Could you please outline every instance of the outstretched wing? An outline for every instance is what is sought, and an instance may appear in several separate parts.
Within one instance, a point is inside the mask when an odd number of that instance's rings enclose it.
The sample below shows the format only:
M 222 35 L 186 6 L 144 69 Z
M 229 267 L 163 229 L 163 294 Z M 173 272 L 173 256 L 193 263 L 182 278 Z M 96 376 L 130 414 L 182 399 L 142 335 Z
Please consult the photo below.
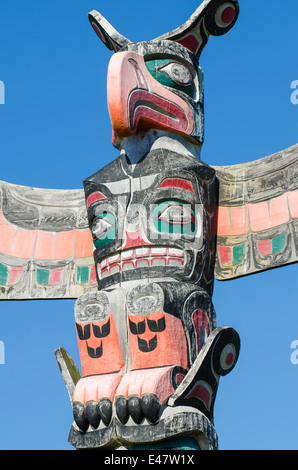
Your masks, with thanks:
M 91 236 L 89 230 L 83 189 L 79 190 L 52 190 L 20 186 L 0 181 L 0 300 L 12 299 L 76 298 L 89 290 L 96 290 L 96 280 L 92 249 Z
M 278 153 L 253 162 L 230 166 L 215 167 L 219 184 L 218 221 L 217 226 L 217 253 L 215 271 L 215 277 L 219 280 L 226 280 L 268 269 L 281 266 L 298 261 L 298 143 L 296 145 Z

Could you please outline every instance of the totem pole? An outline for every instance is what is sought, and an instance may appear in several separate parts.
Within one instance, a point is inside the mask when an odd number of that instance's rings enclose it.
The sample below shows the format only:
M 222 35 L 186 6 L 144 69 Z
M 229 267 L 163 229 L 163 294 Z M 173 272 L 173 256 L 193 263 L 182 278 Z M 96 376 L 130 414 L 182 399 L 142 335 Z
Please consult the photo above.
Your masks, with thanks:
M 0 250 L 2 299 L 75 298 L 75 318 L 82 373 L 82 377 L 66 350 L 58 347 L 55 354 L 73 406 L 74 419 L 68 440 L 75 448 L 140 449 L 217 449 L 217 435 L 214 427 L 213 410 L 220 377 L 229 373 L 236 364 L 240 348 L 240 337 L 232 327 L 217 327 L 212 299 L 214 276 L 219 280 L 231 279 L 297 261 L 298 191 L 297 173 L 298 145 L 253 163 L 214 168 L 199 160 L 204 134 L 203 72 L 197 63 L 210 35 L 219 36 L 229 31 L 236 22 L 239 12 L 238 0 L 205 0 L 183 26 L 152 41 L 133 43 L 121 35 L 96 11 L 89 12 L 89 20 L 97 35 L 113 53 L 108 69 L 107 98 L 113 132 L 112 143 L 121 152 L 117 159 L 84 181 L 84 190 L 47 190 L 28 188 L 1 182 L 1 233 Z
M 216 186 L 215 171 L 199 159 L 203 136 L 203 77 L 197 61 L 211 33 L 220 34 L 229 31 L 238 16 L 238 3 L 204 2 L 188 23 L 177 30 L 152 41 L 133 44 L 118 33 L 95 11 L 89 14 L 91 25 L 105 45 L 116 52 L 109 64 L 107 98 L 113 133 L 113 144 L 121 152 L 117 160 L 84 181 L 87 210 L 94 248 L 98 293 L 84 295 L 76 302 L 76 322 L 83 377 L 76 385 L 73 396 L 74 425 L 69 440 L 77 447 L 115 446 L 115 441 L 125 446 L 156 445 L 160 448 L 180 445 L 174 438 L 190 435 L 185 445 L 195 448 L 216 448 L 216 434 L 212 424 L 214 403 L 219 379 L 233 368 L 239 352 L 239 337 L 232 328 L 217 328 L 212 300 L 214 272 L 216 220 Z

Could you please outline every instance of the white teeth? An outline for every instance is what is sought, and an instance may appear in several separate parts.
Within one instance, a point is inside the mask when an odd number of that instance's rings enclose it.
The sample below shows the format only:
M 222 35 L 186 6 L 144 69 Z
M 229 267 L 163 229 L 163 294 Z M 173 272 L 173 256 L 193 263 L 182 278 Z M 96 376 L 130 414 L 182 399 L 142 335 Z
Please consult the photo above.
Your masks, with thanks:
M 123 251 L 121 254 L 121 259 L 124 260 L 131 259 L 133 256 L 133 251 L 135 250 L 125 250 L 127 251 Z
M 126 263 L 122 263 L 122 271 L 125 271 L 130 270 L 135 268 L 133 267 L 135 267 L 133 262 L 124 262 Z
M 106 269 L 105 270 L 101 272 L 101 277 L 102 279 L 108 276 L 109 276 L 109 271 L 110 270 Z
M 100 268 L 103 269 L 107 266 L 107 259 L 104 259 L 100 264 Z
M 139 259 L 141 260 L 137 260 L 136 263 L 136 267 L 139 268 L 144 267 L 148 267 L 149 265 L 149 260 L 147 259 Z
M 116 254 L 118 255 L 114 255 L 108 258 L 108 261 L 110 265 L 118 261 L 119 261 L 120 257 L 120 254 Z
M 168 266 L 176 267 L 180 267 L 183 266 L 183 260 L 179 259 L 169 259 L 168 262 Z
M 102 260 L 99 266 L 98 272 L 100 278 L 102 279 L 114 274 L 138 268 L 147 267 L 169 266 L 172 267 L 183 267 L 184 263 L 184 251 L 177 248 L 160 246 L 158 247 L 139 247 L 121 252 L 115 254 Z
M 152 258 L 152 260 L 151 265 L 154 266 L 165 266 L 166 264 L 166 258 Z
M 143 248 L 137 248 L 135 249 L 135 253 L 136 257 L 142 257 L 149 256 L 149 248 L 145 247 L 141 247 Z
M 120 272 L 120 267 L 119 265 L 115 265 L 111 267 L 110 270 L 110 275 L 113 275 L 119 272 Z
M 167 251 L 167 248 L 165 247 L 157 247 L 155 248 L 151 248 L 151 255 L 166 255 Z
M 168 248 L 168 251 L 169 255 L 174 256 L 183 257 L 183 251 L 179 249 L 175 248 Z

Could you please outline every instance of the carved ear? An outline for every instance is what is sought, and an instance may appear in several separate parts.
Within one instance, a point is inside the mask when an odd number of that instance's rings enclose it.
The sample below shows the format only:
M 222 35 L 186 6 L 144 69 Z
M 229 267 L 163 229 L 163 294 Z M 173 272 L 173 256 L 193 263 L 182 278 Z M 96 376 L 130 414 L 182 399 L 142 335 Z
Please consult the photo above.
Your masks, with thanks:
M 106 46 L 108 49 L 116 52 L 124 46 L 131 44 L 131 41 L 126 38 L 116 31 L 112 26 L 100 13 L 94 10 L 88 14 L 88 18 L 94 30 L 98 36 Z
M 204 0 L 190 18 L 181 26 L 176 29 L 157 38 L 154 40 L 170 40 L 179 43 L 187 48 L 199 58 L 203 49 L 208 41 L 209 35 L 219 36 L 225 34 L 234 26 L 239 14 L 239 6 L 237 0 Z M 111 50 L 117 51 L 132 42 L 117 32 L 103 16 L 95 10 L 88 14 L 89 21 L 96 33 L 106 46 Z
M 233 27 L 237 20 L 239 13 L 239 5 L 237 0 L 232 0 L 228 1 L 224 0 L 205 0 L 197 9 L 189 19 L 181 26 L 176 29 L 157 38 L 159 40 L 171 40 L 181 44 L 195 54 L 198 60 L 209 38 L 209 35 L 218 36 L 225 34 Z

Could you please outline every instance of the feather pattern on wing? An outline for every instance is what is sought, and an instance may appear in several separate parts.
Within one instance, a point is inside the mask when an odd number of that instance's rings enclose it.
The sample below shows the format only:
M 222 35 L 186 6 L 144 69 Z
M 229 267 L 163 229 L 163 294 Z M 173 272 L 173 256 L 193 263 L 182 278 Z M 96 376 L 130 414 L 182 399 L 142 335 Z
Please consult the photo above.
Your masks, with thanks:
M 219 280 L 226 280 L 268 269 L 281 266 L 298 261 L 298 144 L 267 157 L 252 162 L 229 166 L 213 167 L 216 171 L 219 190 L 217 229 L 217 256 L 215 270 L 215 277 Z
M 33 299 L 56 298 L 76 298 L 89 290 L 96 290 L 96 282 L 91 237 L 88 224 L 84 194 L 84 190 L 59 190 L 34 188 L 12 184 L 0 181 L 0 299 Z

